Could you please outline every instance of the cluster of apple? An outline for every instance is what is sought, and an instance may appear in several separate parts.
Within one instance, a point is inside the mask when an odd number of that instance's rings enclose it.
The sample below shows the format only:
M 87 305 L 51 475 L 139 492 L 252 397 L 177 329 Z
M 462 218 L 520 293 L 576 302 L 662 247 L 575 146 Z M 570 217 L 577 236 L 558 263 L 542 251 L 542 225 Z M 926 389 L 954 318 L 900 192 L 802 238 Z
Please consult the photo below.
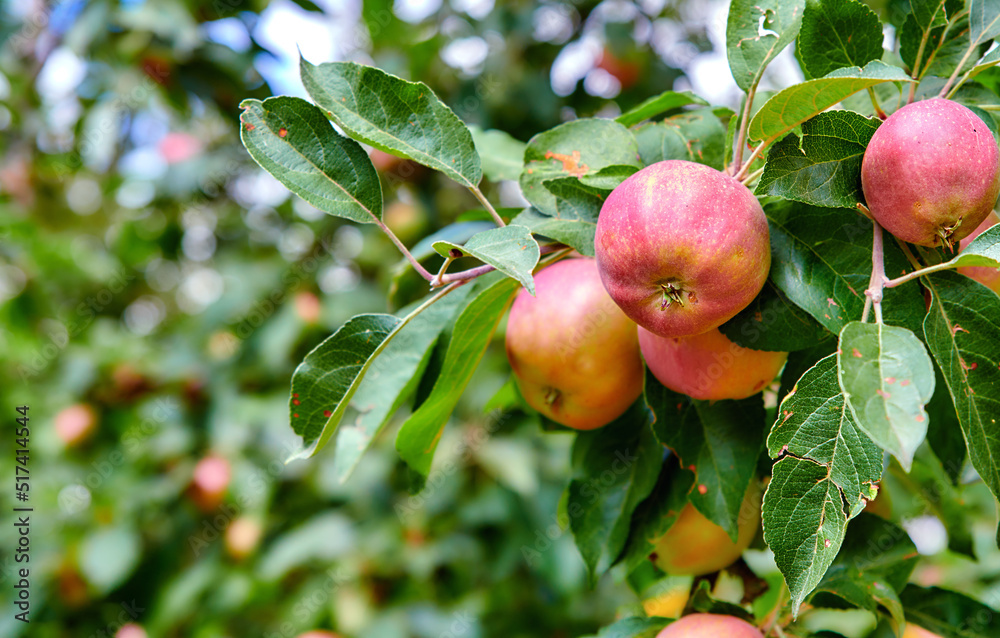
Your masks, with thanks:
M 600 213 L 595 240 L 596 259 L 579 258 L 560 261 L 537 274 L 535 298 L 522 290 L 511 309 L 506 338 L 507 355 L 525 400 L 545 416 L 568 427 L 584 430 L 604 426 L 622 414 L 642 392 L 644 362 L 665 387 L 701 400 L 742 399 L 764 390 L 783 366 L 788 353 L 754 350 L 732 343 L 717 328 L 747 306 L 762 289 L 770 266 L 769 232 L 764 212 L 749 188 L 724 173 L 694 162 L 668 160 L 646 167 L 624 181 L 609 195 Z

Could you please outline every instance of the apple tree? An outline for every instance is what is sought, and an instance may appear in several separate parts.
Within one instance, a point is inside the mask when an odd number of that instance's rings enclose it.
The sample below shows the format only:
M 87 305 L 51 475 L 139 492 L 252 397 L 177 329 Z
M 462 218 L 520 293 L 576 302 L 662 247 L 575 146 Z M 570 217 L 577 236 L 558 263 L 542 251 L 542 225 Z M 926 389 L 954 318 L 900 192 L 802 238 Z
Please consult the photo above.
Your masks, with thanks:
M 406 415 L 394 441 L 418 492 L 431 475 L 435 450 L 454 407 L 510 309 L 505 340 L 513 376 L 487 407 L 536 413 L 547 429 L 576 428 L 572 467 L 558 517 L 569 528 L 592 580 L 616 569 L 641 595 L 682 581 L 680 595 L 648 597 L 646 607 L 602 631 L 601 636 L 857 636 L 821 614 L 826 609 L 862 609 L 876 614 L 878 635 L 1000 636 L 1000 618 L 966 594 L 910 583 L 919 555 L 904 529 L 877 514 L 884 478 L 938 487 L 937 503 L 953 552 L 974 555 L 958 497 L 962 484 L 978 480 L 1000 498 L 1000 286 L 1000 230 L 992 213 L 1000 187 L 997 134 L 1000 3 L 995 0 L 914 0 L 889 3 L 887 22 L 859 0 L 733 0 L 726 33 L 729 67 L 745 98 L 735 113 L 689 92 L 665 91 L 617 117 L 573 119 L 522 142 L 500 131 L 470 128 L 426 86 L 353 62 L 301 61 L 299 73 L 311 100 L 283 96 L 242 102 L 241 136 L 251 156 L 291 191 L 328 214 L 380 227 L 403 255 L 392 289 L 396 313 L 356 315 L 309 352 L 291 379 L 288 420 L 304 445 L 294 459 L 333 454 L 337 476 L 346 481 L 366 450 L 399 411 Z M 471 192 L 465 219 L 407 246 L 383 222 L 382 184 L 369 156 L 371 148 L 436 170 Z M 767 65 L 792 44 L 804 81 L 767 94 L 759 90 Z M 497 207 L 497 183 L 516 179 L 527 206 Z M 759 530 L 769 551 L 731 567 Z

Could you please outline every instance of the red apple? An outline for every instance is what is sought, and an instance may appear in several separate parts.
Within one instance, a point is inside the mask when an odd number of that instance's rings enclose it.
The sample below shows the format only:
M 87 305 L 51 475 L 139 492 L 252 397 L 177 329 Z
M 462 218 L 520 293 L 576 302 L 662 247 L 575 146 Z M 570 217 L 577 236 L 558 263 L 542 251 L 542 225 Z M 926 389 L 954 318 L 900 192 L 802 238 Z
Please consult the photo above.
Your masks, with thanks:
M 743 399 L 761 391 L 776 377 L 784 365 L 789 353 L 754 350 L 737 345 L 716 329 L 690 337 L 661 338 L 639 326 L 638 337 L 643 357 L 654 376 L 668 388 L 700 400 Z
M 1000 295 L 1000 269 L 981 266 L 978 267 L 965 267 L 957 269 L 958 272 L 971 278 L 988 287 Z M 1000 219 L 995 212 L 991 211 L 984 221 L 970 234 L 965 238 L 960 241 L 960 250 L 964 249 L 971 242 L 982 232 L 1000 222 Z
M 115 634 L 115 638 L 147 638 L 147 633 L 139 624 L 129 623 L 120 627 Z
M 742 504 L 738 525 L 737 542 L 733 542 L 724 529 L 714 523 L 703 515 L 690 503 L 685 506 L 676 520 L 665 535 L 654 541 L 655 549 L 654 563 L 663 571 L 673 575 L 689 575 L 700 576 L 718 571 L 734 563 L 749 546 L 755 535 L 760 522 L 761 492 L 755 483 L 748 491 Z
M 732 616 L 713 614 L 691 614 L 671 623 L 658 634 L 656 638 L 763 638 L 763 634 L 755 627 L 746 621 Z
M 57 436 L 67 447 L 77 446 L 91 436 L 97 428 L 98 417 L 93 407 L 84 403 L 78 403 L 63 409 L 55 416 L 54 425 Z
M 603 426 L 620 416 L 642 393 L 643 372 L 635 326 L 609 297 L 601 283 L 596 264 L 593 259 L 566 259 L 546 268 L 535 276 L 536 297 L 522 289 L 513 303 L 506 331 L 506 351 L 518 385 L 528 404 L 554 421 L 575 429 L 588 430 Z
M 947 246 L 969 235 L 990 213 L 1000 192 L 1000 152 L 991 131 L 978 116 L 966 107 L 945 99 L 935 98 L 906 105 L 883 122 L 871 139 L 863 157 L 861 177 L 864 194 L 873 217 L 887 230 L 899 239 L 924 246 Z
M 220 505 L 227 491 L 231 476 L 231 469 L 229 461 L 219 456 L 210 455 L 201 459 L 194 468 L 189 492 L 192 499 L 201 511 L 211 511 Z
M 293 303 L 295 311 L 300 320 L 307 324 L 313 325 L 318 323 L 321 315 L 322 309 L 321 301 L 315 294 L 309 291 L 301 291 L 296 293 L 293 299 Z
M 610 295 L 632 320 L 661 337 L 691 336 L 717 327 L 748 305 L 761 290 L 769 270 L 771 256 L 767 221 L 759 202 L 747 188 L 733 178 L 707 166 L 687 161 L 668 160 L 643 168 L 620 184 L 608 197 L 601 210 L 596 230 L 595 250 L 602 281 Z
M 299 635 L 297 638 L 340 638 L 338 634 L 329 631 L 321 630 L 314 630 Z

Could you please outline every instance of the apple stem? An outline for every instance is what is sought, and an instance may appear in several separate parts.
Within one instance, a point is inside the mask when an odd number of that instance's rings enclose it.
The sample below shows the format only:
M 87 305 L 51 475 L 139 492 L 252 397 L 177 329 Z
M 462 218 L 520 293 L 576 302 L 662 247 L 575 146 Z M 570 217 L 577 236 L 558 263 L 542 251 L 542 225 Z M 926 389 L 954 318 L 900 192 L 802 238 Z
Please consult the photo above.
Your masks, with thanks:
M 483 205 L 488 212 L 493 218 L 499 227 L 504 227 L 506 224 L 478 186 L 469 186 L 470 190 Z
M 880 120 L 885 121 L 888 116 L 880 106 L 873 88 L 869 87 L 867 91 L 869 95 L 876 115 Z
M 746 186 L 762 175 L 764 171 L 764 167 L 761 167 L 740 180 L 743 185 Z
M 440 278 L 431 282 L 432 287 L 444 285 L 458 281 L 464 281 L 475 278 L 495 270 L 494 266 L 488 264 L 455 273 L 447 274 L 441 274 Z M 564 247 L 551 245 L 539 248 L 542 255 L 551 255 L 542 265 L 547 265 L 563 257 L 573 250 L 571 247 Z
M 734 147 L 733 160 L 729 172 L 739 179 L 738 175 L 743 167 L 743 148 L 746 143 L 747 133 L 749 125 L 751 109 L 757 88 L 756 82 L 748 91 L 740 123 L 740 127 Z
M 682 294 L 682 289 L 675 288 L 673 284 L 668 282 L 667 284 L 661 284 L 663 299 L 661 306 L 661 311 L 666 309 L 671 303 L 675 302 L 683 307 L 684 305 Z
M 753 151 L 750 156 L 740 169 L 735 173 L 734 178 L 738 180 L 742 180 L 746 178 L 746 174 L 752 164 L 760 154 L 763 149 L 767 146 L 768 142 L 767 139 L 758 145 Z
M 559 390 L 551 386 L 546 392 L 544 398 L 545 405 L 551 406 L 558 400 L 559 396 Z
M 433 282 L 434 276 L 425 268 L 420 263 L 397 237 L 379 217 L 372 215 L 373 222 L 378 226 L 397 247 L 418 273 L 429 282 Z
M 864 292 L 867 298 L 865 312 L 861 321 L 866 321 L 869 304 L 874 308 L 876 324 L 883 324 L 881 303 L 883 298 L 883 289 L 888 281 L 885 274 L 884 263 L 883 235 L 881 226 L 877 221 L 873 221 L 873 235 L 872 272 L 868 289 Z

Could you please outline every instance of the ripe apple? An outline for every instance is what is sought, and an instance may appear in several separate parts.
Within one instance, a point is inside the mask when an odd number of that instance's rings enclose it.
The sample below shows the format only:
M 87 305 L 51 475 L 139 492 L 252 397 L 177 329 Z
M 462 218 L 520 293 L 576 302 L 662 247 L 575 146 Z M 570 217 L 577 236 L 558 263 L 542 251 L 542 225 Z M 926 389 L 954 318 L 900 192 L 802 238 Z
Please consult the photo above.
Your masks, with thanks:
M 210 455 L 199 460 L 194 469 L 189 490 L 190 497 L 201 510 L 207 512 L 212 511 L 221 504 L 227 490 L 231 476 L 231 469 L 229 461 L 219 456 Z
M 771 259 L 768 225 L 763 210 L 755 197 L 742 183 L 710 167 L 688 161 L 668 160 L 648 166 L 625 180 L 608 196 L 600 212 L 596 230 L 595 250 L 602 281 L 610 295 L 632 320 L 661 337 L 691 336 L 717 327 L 748 305 L 760 291 L 768 274 Z
M 297 638 L 340 638 L 338 634 L 329 631 L 321 630 L 313 630 L 299 635 Z
M 735 544 L 723 529 L 705 517 L 690 502 L 685 506 L 675 522 L 665 534 L 654 542 L 655 548 L 654 562 L 661 570 L 673 575 L 691 575 L 698 576 L 715 572 L 728 566 L 737 560 L 751 543 L 756 533 L 760 521 L 761 491 L 755 482 L 748 490 L 742 505 L 738 523 L 738 538 Z
M 671 623 L 658 634 L 656 638 L 763 638 L 763 634 L 754 626 L 743 620 L 732 616 L 713 614 L 691 614 Z
M 700 400 L 743 399 L 760 392 L 772 381 L 784 366 L 788 353 L 754 350 L 737 345 L 715 328 L 696 336 L 665 338 L 658 336 L 640 326 L 637 332 L 643 357 L 654 376 L 668 388 Z
M 873 217 L 887 230 L 899 239 L 924 246 L 944 246 L 951 248 L 952 244 L 973 232 L 991 211 L 1000 192 L 1000 152 L 991 131 L 978 116 L 966 107 L 945 99 L 935 98 L 904 106 L 886 119 L 872 137 L 864 154 L 861 172 L 863 191 Z
M 591 259 L 565 259 L 548 267 L 535 276 L 536 297 L 522 289 L 513 303 L 506 331 L 506 351 L 517 382 L 527 403 L 552 420 L 575 429 L 588 430 L 603 426 L 620 416 L 642 393 L 643 372 L 635 326 L 611 299 L 602 285 L 595 261 Z
M 259 522 L 254 518 L 247 516 L 243 516 L 234 520 L 225 531 L 225 549 L 230 556 L 237 560 L 242 560 L 251 554 L 257 547 L 261 538 L 263 530 Z
M 1000 269 L 981 266 L 979 267 L 965 267 L 957 269 L 959 273 L 967 276 L 979 282 L 1000 294 Z M 984 221 L 970 234 L 965 238 L 960 241 L 960 250 L 963 249 L 984 231 L 998 223 L 1000 219 L 995 212 L 991 211 Z
M 683 586 L 670 588 L 642 601 L 644 610 L 648 616 L 655 616 L 671 618 L 678 618 L 686 605 L 690 594 L 690 586 Z
M 901 638 L 942 638 L 941 636 L 911 623 L 907 623 L 903 634 Z
M 143 627 L 134 623 L 128 623 L 121 626 L 115 634 L 115 638 L 147 638 L 147 634 Z
M 57 437 L 68 447 L 73 447 L 79 445 L 93 434 L 97 427 L 98 420 L 97 413 L 91 405 L 84 403 L 78 403 L 65 408 L 55 415 L 54 424 Z
M 314 325 L 318 323 L 321 316 L 322 306 L 320 299 L 312 292 L 308 291 L 301 291 L 296 293 L 293 299 L 293 303 L 296 314 L 300 320 L 309 325 Z

